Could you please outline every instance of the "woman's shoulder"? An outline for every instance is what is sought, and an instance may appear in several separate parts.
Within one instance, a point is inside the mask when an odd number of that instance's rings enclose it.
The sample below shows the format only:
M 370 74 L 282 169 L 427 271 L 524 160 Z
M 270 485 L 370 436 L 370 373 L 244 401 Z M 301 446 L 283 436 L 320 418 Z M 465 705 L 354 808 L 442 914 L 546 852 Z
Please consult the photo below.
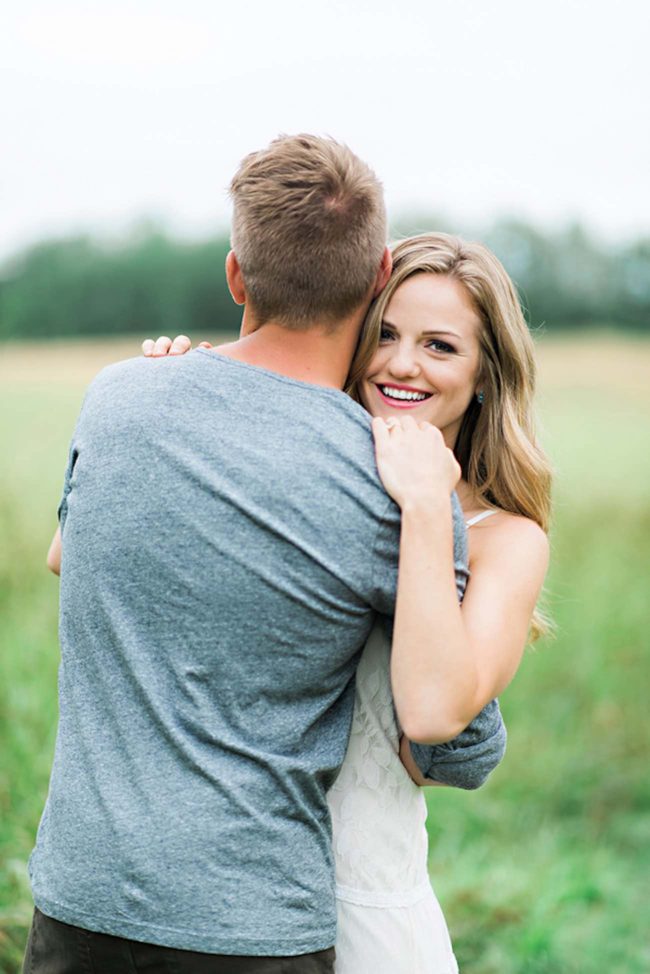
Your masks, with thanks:
M 549 556 L 549 540 L 547 534 L 537 522 L 530 518 L 500 509 L 494 508 L 491 515 L 482 519 L 472 527 L 469 533 L 472 560 L 477 557 L 499 557 L 504 555 L 516 562 L 518 555 L 524 556 L 527 562 L 536 561 L 545 567 Z

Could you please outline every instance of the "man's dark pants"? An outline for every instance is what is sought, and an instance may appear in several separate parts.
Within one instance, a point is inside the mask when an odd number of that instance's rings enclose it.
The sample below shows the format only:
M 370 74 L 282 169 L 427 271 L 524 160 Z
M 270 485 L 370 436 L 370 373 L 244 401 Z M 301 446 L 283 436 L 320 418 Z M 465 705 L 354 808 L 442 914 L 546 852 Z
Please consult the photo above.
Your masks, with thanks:
M 216 955 L 169 948 L 90 931 L 54 920 L 35 909 L 24 961 L 23 974 L 334 974 L 334 948 L 310 954 L 290 957 L 252 957 Z

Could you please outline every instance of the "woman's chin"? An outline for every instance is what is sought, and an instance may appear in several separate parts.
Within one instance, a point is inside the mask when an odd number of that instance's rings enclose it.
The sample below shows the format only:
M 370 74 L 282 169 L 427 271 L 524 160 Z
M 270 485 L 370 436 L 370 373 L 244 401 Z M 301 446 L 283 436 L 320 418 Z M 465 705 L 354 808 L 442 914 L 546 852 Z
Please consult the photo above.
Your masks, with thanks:
M 407 416 L 411 417 L 417 422 L 427 422 L 437 425 L 436 420 L 436 415 L 439 411 L 431 408 L 430 402 L 421 403 L 414 405 L 399 405 L 393 406 L 382 402 L 374 404 L 371 412 L 373 416 L 379 416 L 384 419 L 393 418 L 401 419 Z

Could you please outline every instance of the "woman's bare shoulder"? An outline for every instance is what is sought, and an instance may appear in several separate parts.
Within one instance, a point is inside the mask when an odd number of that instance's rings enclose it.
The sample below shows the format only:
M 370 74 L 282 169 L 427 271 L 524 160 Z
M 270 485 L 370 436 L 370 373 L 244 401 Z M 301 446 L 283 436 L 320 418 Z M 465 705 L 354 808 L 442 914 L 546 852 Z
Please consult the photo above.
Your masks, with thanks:
M 546 533 L 537 522 L 529 518 L 502 510 L 496 510 L 494 514 L 482 520 L 469 531 L 471 559 L 496 557 L 507 553 L 509 559 L 516 560 L 519 555 L 524 557 L 529 564 L 532 560 L 546 567 L 549 556 L 549 540 Z

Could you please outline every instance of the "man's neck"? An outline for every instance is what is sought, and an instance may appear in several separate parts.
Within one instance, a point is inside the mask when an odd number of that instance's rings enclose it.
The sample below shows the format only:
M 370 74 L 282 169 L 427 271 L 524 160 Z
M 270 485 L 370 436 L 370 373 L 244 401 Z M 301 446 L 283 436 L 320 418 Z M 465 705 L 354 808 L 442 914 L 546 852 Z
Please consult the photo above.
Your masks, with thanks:
M 215 351 L 228 357 L 301 381 L 339 389 L 343 388 L 357 343 L 363 315 L 359 313 L 337 325 L 335 329 L 315 323 L 309 327 L 299 330 L 291 330 L 271 321 L 254 330 L 245 315 L 242 327 L 242 337 L 231 344 L 220 346 Z

